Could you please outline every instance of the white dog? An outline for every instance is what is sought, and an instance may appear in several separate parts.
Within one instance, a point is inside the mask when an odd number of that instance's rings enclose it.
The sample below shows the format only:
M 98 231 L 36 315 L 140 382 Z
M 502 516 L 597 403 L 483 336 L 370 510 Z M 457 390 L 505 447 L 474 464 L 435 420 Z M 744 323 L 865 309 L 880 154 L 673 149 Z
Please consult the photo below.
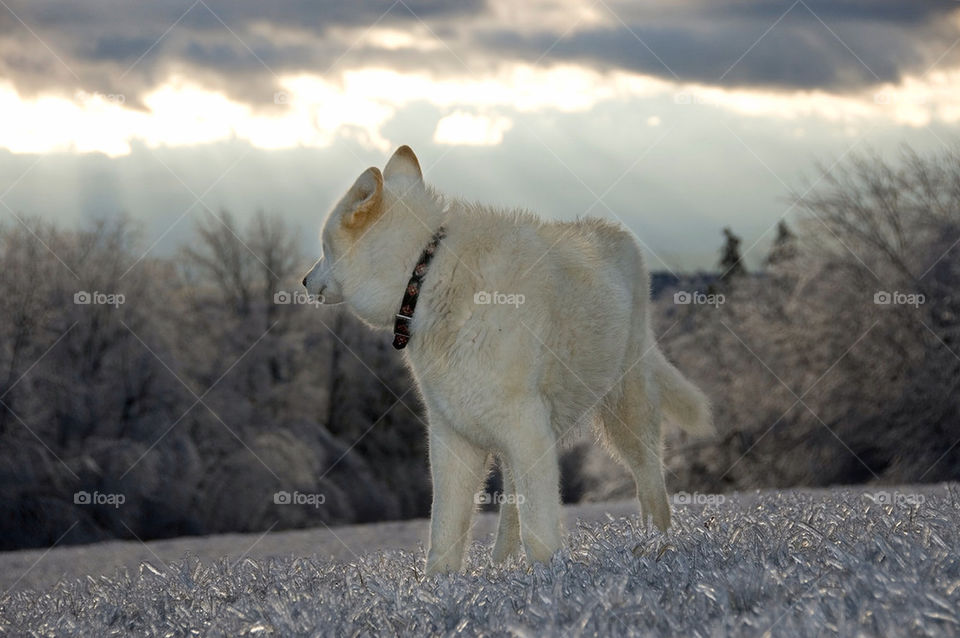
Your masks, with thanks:
M 407 360 L 422 393 L 428 416 L 433 498 L 430 542 L 426 568 L 427 574 L 460 569 L 477 492 L 484 479 L 489 455 L 501 459 L 507 504 L 502 505 L 493 560 L 501 561 L 523 545 L 528 560 L 547 561 L 562 543 L 557 445 L 566 434 L 596 421 L 607 442 L 633 473 L 643 514 L 665 531 L 671 519 L 661 464 L 661 421 L 665 413 L 694 435 L 713 432 L 707 398 L 664 358 L 653 337 L 648 316 L 649 280 L 639 248 L 632 234 L 617 224 L 598 219 L 548 223 L 525 211 L 497 211 L 484 206 L 445 198 L 424 184 L 419 162 L 410 147 L 401 146 L 382 171 L 374 166 L 364 171 L 327 218 L 322 233 L 322 256 L 302 281 L 327 304 L 345 301 L 360 318 L 374 327 L 395 327 L 395 348 L 408 345 Z

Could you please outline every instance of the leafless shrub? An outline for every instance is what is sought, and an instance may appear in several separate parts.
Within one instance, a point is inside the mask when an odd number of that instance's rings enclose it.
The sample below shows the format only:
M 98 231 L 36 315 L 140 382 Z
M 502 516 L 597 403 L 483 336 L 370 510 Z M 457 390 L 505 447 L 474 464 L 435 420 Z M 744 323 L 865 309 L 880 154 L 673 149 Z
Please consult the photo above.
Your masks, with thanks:
M 956 478 L 960 472 L 957 384 L 960 379 L 960 359 L 957 355 L 960 269 L 960 155 L 953 152 L 925 158 L 907 150 L 897 161 L 864 155 L 829 173 L 797 206 L 802 212 L 794 250 L 772 261 L 767 272 L 720 288 L 726 299 L 720 307 L 674 305 L 668 294 L 659 299 L 656 313 L 667 351 L 713 398 L 720 432 L 716 440 L 693 442 L 679 435 L 670 439 L 670 478 L 675 488 L 702 490 L 863 482 L 915 482 Z
M 67 232 L 34 219 L 0 227 L 0 310 L 11 319 L 0 326 L 0 537 L 5 548 L 50 544 L 70 528 L 62 542 L 260 529 L 426 515 L 430 498 L 419 406 L 403 366 L 352 319 L 336 310 L 276 300 L 276 293 L 296 291 L 307 265 L 294 234 L 278 217 L 259 213 L 242 229 L 227 212 L 210 213 L 198 224 L 197 239 L 173 258 L 153 258 L 130 221 L 122 218 L 95 223 L 86 230 Z M 277 491 L 325 494 L 322 507 L 279 507 L 272 498 Z M 124 495 L 121 507 L 75 504 L 77 492 Z M 73 298 L 79 293 L 100 294 L 105 303 Z

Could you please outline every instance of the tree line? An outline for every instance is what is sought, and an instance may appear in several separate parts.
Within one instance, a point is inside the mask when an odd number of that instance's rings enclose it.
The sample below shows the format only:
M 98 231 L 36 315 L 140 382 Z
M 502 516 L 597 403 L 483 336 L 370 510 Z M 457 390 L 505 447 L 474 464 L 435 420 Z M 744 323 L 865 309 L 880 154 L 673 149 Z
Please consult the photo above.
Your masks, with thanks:
M 241 225 L 228 212 L 207 213 L 190 242 L 171 257 L 155 257 L 139 226 L 126 217 L 112 217 L 73 231 L 25 215 L 0 226 L 0 550 L 94 541 L 288 528 L 427 516 L 431 504 L 422 405 L 386 334 L 375 334 L 341 309 L 317 306 L 297 293 L 310 260 L 280 216 L 260 213 Z M 713 398 L 718 436 L 698 441 L 672 431 L 667 438 L 667 481 L 672 490 L 711 492 L 762 487 L 950 480 L 960 475 L 957 384 L 960 380 L 960 156 L 955 151 L 925 157 L 908 152 L 895 160 L 863 155 L 828 173 L 792 205 L 791 225 L 774 225 L 772 248 L 758 272 L 744 267 L 742 241 L 728 228 L 716 272 L 709 279 L 684 277 L 653 300 L 653 321 L 666 353 Z M 632 482 L 590 443 L 563 450 L 564 496 L 568 501 L 632 496 Z

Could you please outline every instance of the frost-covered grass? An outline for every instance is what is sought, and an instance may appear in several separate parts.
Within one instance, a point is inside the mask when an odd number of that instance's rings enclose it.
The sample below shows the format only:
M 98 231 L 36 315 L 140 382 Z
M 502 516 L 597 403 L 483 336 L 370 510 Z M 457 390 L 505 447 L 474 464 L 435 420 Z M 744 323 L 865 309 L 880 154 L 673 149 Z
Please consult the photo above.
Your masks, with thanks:
M 71 635 L 332 635 L 686 635 L 815 636 L 824 635 L 959 635 L 960 627 L 960 489 L 955 485 L 887 490 L 892 501 L 851 490 L 730 495 L 725 502 L 704 507 L 675 505 L 675 526 L 668 536 L 642 528 L 638 517 L 583 524 L 571 531 L 569 545 L 549 564 L 528 568 L 519 558 L 502 567 L 488 566 L 489 546 L 474 543 L 464 573 L 423 579 L 423 552 L 394 551 L 368 554 L 346 564 L 299 556 L 234 563 L 184 559 L 161 570 L 144 564 L 138 573 L 85 579 L 61 584 L 47 592 L 17 592 L 0 602 L 0 634 Z

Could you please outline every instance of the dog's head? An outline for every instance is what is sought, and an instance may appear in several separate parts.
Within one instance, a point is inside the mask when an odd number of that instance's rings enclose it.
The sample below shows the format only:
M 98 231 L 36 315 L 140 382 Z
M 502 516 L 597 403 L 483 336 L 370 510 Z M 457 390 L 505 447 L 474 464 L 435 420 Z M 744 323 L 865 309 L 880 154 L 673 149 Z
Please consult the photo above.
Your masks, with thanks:
M 419 162 L 409 146 L 400 146 L 382 171 L 374 166 L 364 171 L 328 215 L 321 232 L 322 255 L 302 280 L 307 292 L 318 296 L 324 304 L 334 304 L 346 301 L 359 311 L 366 305 L 375 305 L 380 297 L 389 295 L 389 304 L 396 304 L 409 273 L 390 273 L 401 277 L 399 288 L 383 278 L 383 267 L 390 267 L 390 255 L 407 239 L 404 233 L 412 228 L 400 218 L 418 214 L 412 210 L 419 195 L 426 193 Z M 411 230 L 420 231 L 424 225 L 416 224 Z

